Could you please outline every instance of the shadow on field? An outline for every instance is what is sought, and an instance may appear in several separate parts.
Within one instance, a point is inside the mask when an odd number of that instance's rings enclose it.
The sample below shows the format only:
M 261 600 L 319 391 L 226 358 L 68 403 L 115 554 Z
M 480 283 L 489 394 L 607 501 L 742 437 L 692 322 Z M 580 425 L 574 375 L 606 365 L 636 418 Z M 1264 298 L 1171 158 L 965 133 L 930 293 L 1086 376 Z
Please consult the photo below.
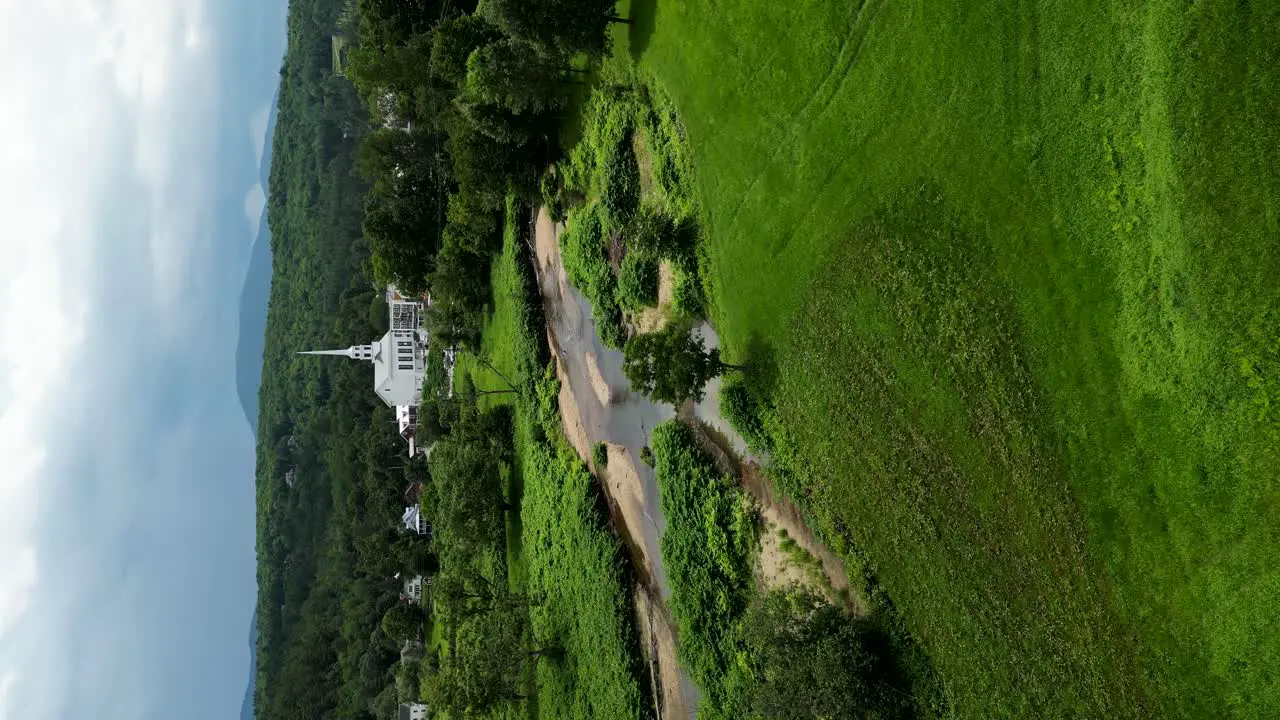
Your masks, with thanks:
M 742 357 L 738 360 L 738 364 L 745 365 L 744 378 L 748 388 L 756 398 L 770 398 L 777 386 L 779 373 L 775 349 L 759 333 L 752 333 L 748 340 Z
M 633 59 L 638 59 L 646 50 L 654 31 L 656 14 L 657 0 L 632 0 L 631 4 L 630 23 L 628 30 L 629 47 Z

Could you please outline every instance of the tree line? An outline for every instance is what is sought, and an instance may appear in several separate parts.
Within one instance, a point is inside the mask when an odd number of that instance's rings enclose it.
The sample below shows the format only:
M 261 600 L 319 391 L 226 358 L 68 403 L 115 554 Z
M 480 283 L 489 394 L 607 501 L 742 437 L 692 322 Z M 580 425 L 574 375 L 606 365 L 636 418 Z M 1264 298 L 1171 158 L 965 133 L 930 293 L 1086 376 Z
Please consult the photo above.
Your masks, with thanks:
M 360 168 L 370 182 L 363 229 L 370 248 L 375 277 L 412 293 L 430 290 L 433 301 L 429 322 L 437 337 L 465 345 L 475 344 L 488 294 L 488 266 L 501 241 L 498 215 L 508 194 L 532 200 L 542 171 L 558 153 L 558 125 L 572 85 L 582 82 L 575 61 L 597 59 L 607 50 L 609 22 L 626 22 L 615 15 L 613 0 L 494 0 L 479 14 L 474 3 L 431 0 L 358 0 L 358 32 L 345 69 L 372 116 L 375 129 L 359 142 Z

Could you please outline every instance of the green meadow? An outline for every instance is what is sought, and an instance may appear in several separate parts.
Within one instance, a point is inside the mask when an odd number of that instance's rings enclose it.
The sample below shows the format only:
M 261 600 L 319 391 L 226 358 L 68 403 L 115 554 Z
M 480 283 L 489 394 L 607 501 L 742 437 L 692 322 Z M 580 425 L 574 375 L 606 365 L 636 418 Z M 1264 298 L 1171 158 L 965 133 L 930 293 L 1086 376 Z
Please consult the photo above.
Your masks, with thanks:
M 709 311 L 730 361 L 750 363 L 749 388 L 762 407 L 777 482 L 799 500 L 835 547 L 866 562 L 932 663 L 954 712 L 962 717 L 1274 717 L 1280 709 L 1280 279 L 1280 4 L 1252 2 L 883 2 L 634 0 L 631 25 L 617 29 L 615 53 L 632 58 L 641 76 L 670 95 L 681 116 L 692 155 Z

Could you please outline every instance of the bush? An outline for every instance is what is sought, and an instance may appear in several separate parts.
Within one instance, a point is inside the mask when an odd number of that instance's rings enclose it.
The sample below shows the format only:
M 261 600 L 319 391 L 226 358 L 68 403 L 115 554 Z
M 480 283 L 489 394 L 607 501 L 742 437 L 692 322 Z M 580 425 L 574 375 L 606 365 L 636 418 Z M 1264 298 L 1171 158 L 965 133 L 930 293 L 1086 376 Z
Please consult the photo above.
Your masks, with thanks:
M 563 222 L 566 218 L 566 204 L 564 199 L 565 191 L 561 177 L 554 167 L 543 173 L 539 186 L 542 204 L 546 209 L 550 218 L 554 222 Z
M 689 318 L 698 318 L 703 316 L 705 308 L 704 296 L 699 278 L 696 271 L 690 271 L 677 265 L 674 274 L 674 279 L 672 291 L 672 307 L 681 316 Z
M 606 156 L 603 171 L 602 203 L 610 223 L 615 227 L 622 228 L 632 219 L 639 204 L 640 194 L 640 183 L 638 163 L 631 140 L 631 133 L 627 131 L 621 141 L 617 142 Z
M 572 284 L 582 292 L 592 304 L 594 317 L 600 338 L 608 347 L 621 348 L 625 340 L 616 293 L 617 281 L 609 267 L 605 253 L 606 236 L 604 223 L 597 205 L 570 212 L 566 228 L 561 238 L 562 261 Z
M 631 312 L 647 306 L 656 306 L 658 300 L 659 264 L 653 257 L 637 253 L 628 253 L 622 262 L 617 281 L 617 299 L 620 307 Z
M 893 696 L 888 663 L 880 656 L 881 640 L 868 622 L 854 617 L 808 590 L 773 591 L 753 604 L 745 619 L 746 641 L 758 666 L 757 681 L 750 692 L 751 709 L 760 716 L 770 718 L 829 718 L 833 720 L 904 716 L 908 710 L 901 698 Z
M 603 441 L 595 444 L 592 450 L 592 458 L 596 471 L 599 472 L 608 466 L 608 446 Z
M 652 450 L 648 445 L 641 447 L 640 454 L 640 458 L 643 463 L 651 467 L 655 467 L 655 458 Z
M 628 250 L 642 253 L 661 258 L 676 258 L 682 255 L 681 236 L 676 225 L 669 216 L 650 206 L 643 206 L 634 216 L 624 232 Z
M 744 718 L 754 673 L 743 637 L 742 618 L 750 598 L 751 558 L 758 529 L 755 518 L 730 480 L 722 476 L 696 444 L 690 429 L 670 420 L 656 427 L 653 435 L 660 500 L 668 524 L 661 538 L 662 555 L 669 575 L 672 609 L 679 627 L 681 661 L 706 695 L 700 717 Z
M 770 451 L 769 437 L 762 420 L 762 409 L 742 378 L 735 376 L 724 378 L 720 388 L 720 412 L 737 432 L 741 435 L 753 452 L 762 454 Z

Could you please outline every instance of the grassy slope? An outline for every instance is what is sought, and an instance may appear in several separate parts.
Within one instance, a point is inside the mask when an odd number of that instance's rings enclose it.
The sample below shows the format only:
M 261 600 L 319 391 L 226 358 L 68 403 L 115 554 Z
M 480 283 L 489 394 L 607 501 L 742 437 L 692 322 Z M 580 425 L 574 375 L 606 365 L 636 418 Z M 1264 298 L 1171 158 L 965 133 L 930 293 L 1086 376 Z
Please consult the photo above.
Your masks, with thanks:
M 515 437 L 517 465 L 511 472 L 523 495 L 519 520 L 509 526 L 508 550 L 512 584 L 541 599 L 531 610 L 533 631 L 540 642 L 563 649 L 563 657 L 539 663 L 535 703 L 531 715 L 548 718 L 629 718 L 643 715 L 638 648 L 622 548 L 606 524 L 597 483 L 558 432 L 558 416 L 537 398 L 554 403 L 554 379 L 544 378 L 545 349 L 541 347 L 541 310 L 529 306 L 526 282 L 532 282 L 518 223 L 525 223 L 526 211 L 512 203 L 509 207 L 503 254 L 493 263 L 493 310 L 483 332 L 482 347 L 496 369 L 530 394 L 536 386 L 540 395 L 493 395 L 482 398 L 486 403 L 515 402 L 517 408 Z M 497 387 L 501 381 L 490 369 L 460 362 L 455 373 L 474 372 L 478 387 Z M 546 432 L 545 421 L 553 420 L 553 432 Z
M 678 101 L 693 146 L 709 244 L 715 320 L 731 357 L 776 357 L 781 424 L 814 467 L 805 481 L 811 506 L 828 530 L 845 529 L 868 551 L 881 579 L 934 660 L 960 715 L 1021 715 L 1049 707 L 1132 716 L 1145 707 L 1188 716 L 1280 711 L 1276 591 L 1280 586 L 1275 477 L 1280 366 L 1277 220 L 1280 88 L 1276 6 L 1254 3 L 1002 3 L 657 2 L 640 0 L 629 48 Z

